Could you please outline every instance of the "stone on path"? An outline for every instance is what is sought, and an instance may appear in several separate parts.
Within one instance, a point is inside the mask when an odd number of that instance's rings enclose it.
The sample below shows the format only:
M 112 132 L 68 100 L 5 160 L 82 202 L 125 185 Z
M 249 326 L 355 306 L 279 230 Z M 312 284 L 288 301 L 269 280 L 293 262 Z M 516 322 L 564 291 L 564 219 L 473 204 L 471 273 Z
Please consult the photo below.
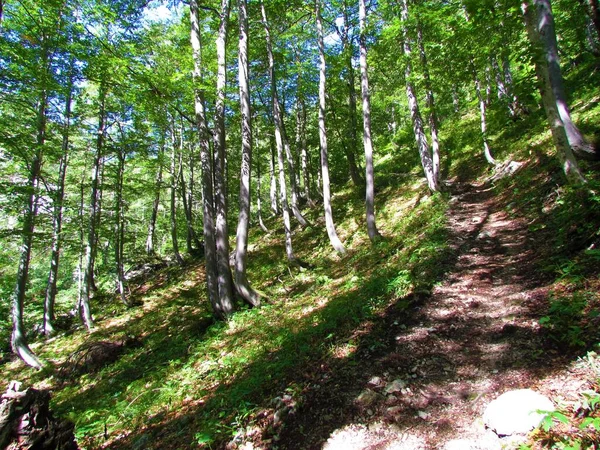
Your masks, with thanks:
M 545 416 L 537 411 L 554 411 L 554 404 L 546 397 L 529 389 L 521 389 L 506 392 L 490 403 L 485 410 L 483 418 L 486 426 L 492 430 L 499 436 L 507 436 L 515 434 L 524 434 L 537 427 Z

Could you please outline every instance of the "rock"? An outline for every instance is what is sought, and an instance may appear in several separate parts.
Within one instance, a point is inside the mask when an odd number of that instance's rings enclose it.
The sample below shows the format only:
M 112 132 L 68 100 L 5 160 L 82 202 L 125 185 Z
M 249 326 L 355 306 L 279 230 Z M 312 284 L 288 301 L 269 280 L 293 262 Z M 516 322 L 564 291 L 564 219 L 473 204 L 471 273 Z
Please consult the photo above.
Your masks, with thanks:
M 492 430 L 499 436 L 507 436 L 515 434 L 525 434 L 540 424 L 545 415 L 537 412 L 538 410 L 547 411 L 554 411 L 554 406 L 550 400 L 546 397 L 529 389 L 520 389 L 506 392 L 490 403 L 487 407 L 484 413 L 483 418 L 485 425 Z
M 388 383 L 385 389 L 386 394 L 391 394 L 401 392 L 406 386 L 406 382 L 401 379 L 397 379 L 393 381 L 389 383 Z
M 369 380 L 368 385 L 375 387 L 378 387 L 382 385 L 383 384 L 383 380 L 378 376 L 374 376 Z
M 380 396 L 375 392 L 370 389 L 366 389 L 360 393 L 356 400 L 357 404 L 363 407 L 369 407 L 378 400 Z

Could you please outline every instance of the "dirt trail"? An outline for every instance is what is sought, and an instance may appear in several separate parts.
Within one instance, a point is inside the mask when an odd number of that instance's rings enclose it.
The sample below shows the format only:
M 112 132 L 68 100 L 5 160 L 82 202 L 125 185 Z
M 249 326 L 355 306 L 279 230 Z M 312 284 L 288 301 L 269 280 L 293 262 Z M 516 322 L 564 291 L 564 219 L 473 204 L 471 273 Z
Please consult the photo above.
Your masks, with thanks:
M 368 333 L 381 344 L 374 349 L 366 345 L 358 349 L 354 364 L 327 364 L 314 376 L 314 386 L 305 393 L 303 405 L 287 422 L 279 437 L 279 448 L 377 449 L 498 449 L 501 441 L 491 432 L 485 430 L 480 418 L 486 405 L 499 394 L 510 389 L 527 387 L 552 395 L 555 384 L 539 381 L 555 372 L 559 356 L 545 350 L 538 320 L 543 311 L 547 291 L 533 264 L 537 244 L 523 220 L 510 217 L 501 207 L 491 188 L 481 185 L 465 185 L 452 198 L 448 224 L 456 257 L 454 266 L 429 297 L 422 299 L 409 315 L 392 307 Z

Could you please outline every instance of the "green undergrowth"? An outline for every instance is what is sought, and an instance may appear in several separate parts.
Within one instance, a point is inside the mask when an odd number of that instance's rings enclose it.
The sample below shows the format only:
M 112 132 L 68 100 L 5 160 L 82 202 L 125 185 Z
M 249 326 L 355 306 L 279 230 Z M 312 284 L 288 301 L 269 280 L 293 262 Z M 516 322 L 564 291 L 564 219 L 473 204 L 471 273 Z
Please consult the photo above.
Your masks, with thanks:
M 94 303 L 98 325 L 90 335 L 77 327 L 46 342 L 36 341 L 32 348 L 54 366 L 36 374 L 15 361 L 2 365 L 3 380 L 19 379 L 28 384 L 52 389 L 54 411 L 75 421 L 78 441 L 83 448 L 161 448 L 218 447 L 233 438 L 240 428 L 263 425 L 276 397 L 288 395 L 299 403 L 311 373 L 322 364 L 337 360 L 353 365 L 355 350 L 371 337 L 358 332 L 391 307 L 410 311 L 417 296 L 425 297 L 453 266 L 455 255 L 449 245 L 452 232 L 447 226 L 448 194 L 429 195 L 412 145 L 396 141 L 389 152 L 377 158 L 376 177 L 377 224 L 384 238 L 372 247 L 367 236 L 363 197 L 352 187 L 336 185 L 333 210 L 339 236 L 346 246 L 347 255 L 339 257 L 328 243 L 321 206 L 304 210 L 312 226 L 293 230 L 295 255 L 311 267 L 304 269 L 286 263 L 282 224 L 277 218 L 267 218 L 268 234 L 253 226 L 249 248 L 249 281 L 266 296 L 260 309 L 243 306 L 227 321 L 213 321 L 207 300 L 202 262 L 189 261 L 185 268 L 163 268 L 137 290 L 134 298 L 142 304 L 128 310 L 112 295 Z M 554 157 L 543 117 L 538 111 L 512 122 L 500 108 L 490 110 L 490 145 L 498 160 L 517 160 L 525 163 L 519 173 L 494 183 L 508 214 L 527 218 L 531 234 L 542 233 L 546 245 L 538 264 L 555 283 L 541 324 L 556 345 L 579 348 L 583 352 L 597 342 L 598 316 L 599 181 L 596 172 L 588 171 L 589 185 L 584 189 L 565 186 Z M 444 178 L 467 183 L 492 174 L 481 153 L 476 113 L 445 120 L 441 135 L 446 155 L 443 159 Z M 121 341 L 132 337 L 137 344 L 123 347 L 117 358 L 87 373 L 67 377 L 60 369 L 69 356 L 91 343 Z M 600 110 L 585 91 L 575 114 L 585 124 L 599 123 Z

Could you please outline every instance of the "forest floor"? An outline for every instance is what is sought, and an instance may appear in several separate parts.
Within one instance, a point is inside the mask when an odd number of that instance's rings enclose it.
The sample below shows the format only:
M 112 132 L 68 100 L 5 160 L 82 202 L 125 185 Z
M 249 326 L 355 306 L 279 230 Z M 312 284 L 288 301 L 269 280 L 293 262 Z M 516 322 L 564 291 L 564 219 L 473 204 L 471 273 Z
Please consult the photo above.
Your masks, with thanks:
M 351 364 L 347 360 L 330 361 L 310 370 L 301 406 L 285 420 L 285 425 L 275 438 L 279 448 L 296 449 L 374 449 L 498 449 L 506 443 L 484 427 L 482 417 L 485 406 L 504 391 L 528 387 L 560 402 L 575 402 L 579 391 L 589 387 L 587 374 L 575 364 L 576 354 L 549 344 L 538 320 L 547 312 L 550 279 L 538 272 L 540 252 L 545 246 L 543 233 L 531 233 L 526 220 L 509 214 L 505 207 L 506 199 L 496 196 L 492 187 L 482 183 L 455 186 L 450 204 L 448 225 L 455 261 L 442 282 L 429 293 L 416 293 L 409 311 L 390 305 L 368 329 L 358 329 L 355 333 L 371 335 L 364 341 L 374 345 L 358 347 Z M 272 441 L 254 443 L 268 449 Z

